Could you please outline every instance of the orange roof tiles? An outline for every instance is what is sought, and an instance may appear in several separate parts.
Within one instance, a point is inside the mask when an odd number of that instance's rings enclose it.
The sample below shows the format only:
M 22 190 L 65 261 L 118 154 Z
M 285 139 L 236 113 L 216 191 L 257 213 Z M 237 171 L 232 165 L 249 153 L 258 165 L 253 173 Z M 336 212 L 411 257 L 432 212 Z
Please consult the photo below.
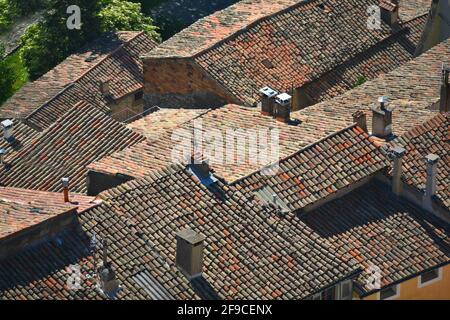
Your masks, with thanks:
M 64 203 L 63 197 L 62 193 L 56 193 L 15 188 L 0 187 L 0 239 L 23 230 L 37 225 L 45 221 L 64 213 L 73 212 L 81 213 L 101 203 L 101 200 L 97 201 L 93 197 L 71 194 L 69 203 Z

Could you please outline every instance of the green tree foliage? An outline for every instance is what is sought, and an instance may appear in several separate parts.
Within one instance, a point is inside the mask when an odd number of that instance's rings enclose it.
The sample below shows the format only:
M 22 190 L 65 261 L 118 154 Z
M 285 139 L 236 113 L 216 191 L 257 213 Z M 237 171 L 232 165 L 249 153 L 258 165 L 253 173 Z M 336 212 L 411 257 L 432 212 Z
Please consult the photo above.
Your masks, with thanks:
M 48 8 L 41 22 L 29 28 L 22 38 L 21 57 L 27 69 L 31 80 L 34 80 L 52 68 L 76 50 L 99 36 L 103 32 L 117 30 L 130 30 L 137 31 L 144 30 L 156 39 L 160 39 L 152 23 L 152 19 L 143 15 L 140 11 L 140 4 L 119 0 L 47 0 Z M 67 9 L 71 5 L 78 5 L 81 10 L 81 21 L 82 25 L 80 30 L 75 29 L 69 30 L 66 24 L 68 18 Z
M 22 37 L 21 57 L 24 62 L 32 80 L 37 78 L 59 63 L 69 55 L 88 42 L 99 36 L 101 32 L 100 21 L 98 17 L 101 7 L 99 1 L 87 0 L 49 0 L 49 9 L 44 14 L 43 20 L 37 24 L 30 27 Z M 72 5 L 76 5 L 80 7 L 81 11 L 81 19 L 82 25 L 80 30 L 76 29 L 69 29 L 67 26 L 67 19 L 71 15 L 67 13 L 67 8 Z
M 10 3 L 10 7 L 15 9 L 14 10 L 18 15 L 25 16 L 29 14 L 33 13 L 44 8 L 46 5 L 47 0 L 5 0 Z
M 103 31 L 120 30 L 144 31 L 155 39 L 159 39 L 159 35 L 157 32 L 157 27 L 153 26 L 153 19 L 142 14 L 141 9 L 141 4 L 120 0 L 103 0 L 104 6 L 100 12 L 101 23 Z
M 0 0 L 0 32 L 1 32 L 7 29 L 12 23 L 16 15 L 14 8 L 12 8 L 8 0 Z
M 13 68 L 7 63 L 6 59 L 3 58 L 4 54 L 4 50 L 3 46 L 0 45 L 0 103 L 4 102 L 11 95 L 12 91 L 13 84 L 15 83 L 16 77 L 15 79 L 15 74 Z

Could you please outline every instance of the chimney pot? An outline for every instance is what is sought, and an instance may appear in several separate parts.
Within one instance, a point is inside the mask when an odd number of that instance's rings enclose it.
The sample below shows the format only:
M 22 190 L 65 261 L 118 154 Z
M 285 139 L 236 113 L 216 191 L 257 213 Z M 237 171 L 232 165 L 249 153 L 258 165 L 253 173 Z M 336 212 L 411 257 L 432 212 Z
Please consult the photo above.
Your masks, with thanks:
M 65 177 L 61 179 L 63 188 L 64 200 L 65 203 L 69 202 L 69 182 L 71 180 L 67 177 Z
M 279 121 L 283 122 L 287 122 L 290 120 L 291 102 L 292 98 L 289 94 L 285 93 L 283 93 L 276 96 L 276 102 L 274 110 L 274 115 L 278 122 Z
M 265 87 L 259 90 L 259 91 L 261 95 L 261 112 L 264 116 L 265 115 L 273 116 L 274 112 L 274 99 L 278 94 L 278 92 L 269 87 Z
M 437 178 L 436 180 L 437 169 L 437 165 L 439 161 L 440 157 L 435 154 L 430 154 L 425 157 L 427 177 L 426 180 L 426 186 L 424 198 L 425 198 L 425 205 L 428 209 L 432 210 L 432 199 L 436 192 Z
M 181 268 L 186 275 L 191 278 L 202 274 L 203 265 L 204 237 L 198 233 L 190 229 L 186 229 L 181 231 L 176 234 L 177 244 L 176 261 L 177 265 Z
M 110 80 L 108 79 L 106 80 L 100 81 L 100 90 L 103 95 L 109 95 L 110 93 Z
M 378 98 L 378 102 L 380 103 L 380 108 L 381 110 L 385 110 L 385 106 L 388 100 L 385 96 L 382 96 Z
M 392 110 L 386 107 L 387 98 L 383 96 L 378 99 L 380 107 L 375 106 L 371 108 L 373 113 L 372 122 L 372 134 L 380 138 L 386 138 L 392 135 Z
M 400 196 L 402 192 L 402 180 L 401 180 L 403 172 L 402 164 L 404 155 L 405 155 L 406 151 L 403 147 L 397 146 L 390 151 L 392 151 L 393 161 L 394 161 L 393 166 L 393 173 L 392 190 L 395 195 Z
M 391 27 L 398 27 L 399 23 L 399 5 L 397 0 L 381 0 L 379 5 L 380 7 L 382 20 Z
M 450 67 L 443 64 L 442 67 L 441 89 L 440 98 L 440 112 L 444 113 L 450 111 L 450 86 L 449 82 L 450 72 Z
M 366 115 L 363 111 L 359 110 L 352 114 L 353 120 L 353 122 L 357 124 L 357 126 L 367 133 L 368 131 L 367 126 L 367 122 Z
M 13 121 L 9 119 L 2 121 L 1 123 L 3 130 L 4 139 L 10 142 L 13 140 Z

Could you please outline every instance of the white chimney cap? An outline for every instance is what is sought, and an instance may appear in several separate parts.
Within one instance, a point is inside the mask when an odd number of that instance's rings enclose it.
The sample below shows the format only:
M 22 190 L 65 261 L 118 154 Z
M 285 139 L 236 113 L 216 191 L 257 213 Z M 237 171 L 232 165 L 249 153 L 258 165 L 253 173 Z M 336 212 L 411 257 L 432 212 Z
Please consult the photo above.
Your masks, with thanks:
M 400 146 L 397 146 L 392 149 L 392 154 L 393 152 L 394 156 L 399 157 L 403 157 L 405 155 L 406 151 L 406 149 Z
M 13 125 L 13 121 L 9 119 L 2 121 L 1 124 L 3 128 L 8 129 L 6 128 L 11 128 Z
M 68 177 L 64 177 L 61 179 L 63 187 L 66 188 L 69 186 L 69 179 Z
M 385 103 L 383 104 L 387 103 L 388 99 L 386 98 L 388 97 L 382 96 L 378 98 L 378 102 L 381 103 Z
M 264 95 L 268 98 L 271 98 L 277 95 L 278 93 L 278 92 L 267 86 L 259 90 L 260 93 Z
M 284 105 L 289 103 L 292 97 L 288 94 L 287 93 L 283 93 L 278 95 L 277 94 L 276 100 L 278 103 Z
M 426 163 L 430 164 L 434 164 L 438 162 L 440 158 L 438 155 L 434 154 L 430 154 L 425 157 L 425 159 Z

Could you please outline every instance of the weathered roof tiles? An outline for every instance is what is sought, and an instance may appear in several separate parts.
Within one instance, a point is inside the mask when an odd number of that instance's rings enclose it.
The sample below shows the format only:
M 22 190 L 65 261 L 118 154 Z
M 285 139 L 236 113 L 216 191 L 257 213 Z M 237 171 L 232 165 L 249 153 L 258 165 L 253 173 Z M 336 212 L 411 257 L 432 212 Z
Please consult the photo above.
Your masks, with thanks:
M 91 163 L 108 155 L 144 140 L 143 136 L 128 129 L 123 125 L 103 113 L 95 107 L 85 102 L 81 102 L 71 107 L 73 108 L 53 124 L 39 136 L 14 155 L 6 158 L 6 166 L 0 171 L 0 183 L 5 186 L 25 188 L 48 191 L 62 191 L 61 177 L 70 177 L 70 188 L 73 192 L 84 193 L 87 187 L 86 177 L 87 171 L 86 166 Z

